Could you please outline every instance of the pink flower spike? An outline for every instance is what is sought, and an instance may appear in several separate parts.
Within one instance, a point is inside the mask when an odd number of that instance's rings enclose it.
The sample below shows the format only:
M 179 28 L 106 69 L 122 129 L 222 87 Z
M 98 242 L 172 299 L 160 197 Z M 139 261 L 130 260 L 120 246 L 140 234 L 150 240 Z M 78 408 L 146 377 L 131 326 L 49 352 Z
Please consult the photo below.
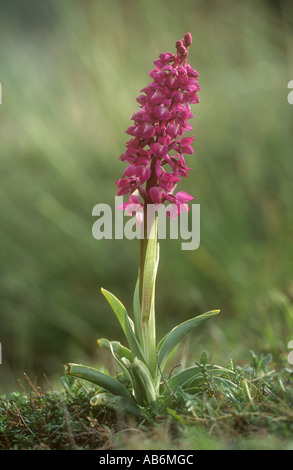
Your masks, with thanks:
M 119 158 L 128 164 L 122 178 L 116 182 L 118 186 L 117 195 L 130 194 L 129 202 L 123 206 L 124 210 L 131 211 L 137 203 L 142 210 L 145 205 L 154 203 L 158 206 L 167 202 L 174 204 L 175 208 L 172 214 L 177 214 L 188 209 L 187 203 L 194 198 L 182 190 L 175 194 L 176 188 L 182 177 L 188 177 L 188 169 L 183 155 L 189 155 L 194 153 L 192 146 L 194 137 L 183 137 L 185 132 L 193 130 L 188 121 L 193 117 L 190 105 L 199 102 L 197 93 L 200 89 L 197 79 L 199 73 L 191 67 L 187 60 L 188 54 L 188 49 L 192 43 L 192 37 L 190 33 L 186 33 L 182 39 L 176 42 L 176 55 L 169 52 L 160 54 L 158 59 L 154 61 L 154 68 L 149 72 L 152 82 L 141 90 L 137 100 L 140 109 L 132 115 L 133 124 L 125 131 L 132 137 L 126 144 L 126 151 Z M 143 200 L 143 204 L 139 202 L 139 196 Z M 170 153 L 175 151 L 175 155 Z M 138 212 L 141 215 L 140 208 Z

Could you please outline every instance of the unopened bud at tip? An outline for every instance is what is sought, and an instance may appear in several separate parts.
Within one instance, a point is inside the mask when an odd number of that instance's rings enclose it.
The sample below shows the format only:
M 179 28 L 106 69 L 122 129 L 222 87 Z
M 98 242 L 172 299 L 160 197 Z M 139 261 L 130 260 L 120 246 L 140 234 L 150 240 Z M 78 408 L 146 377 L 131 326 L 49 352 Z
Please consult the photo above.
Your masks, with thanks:
M 189 32 L 185 34 L 184 39 L 184 43 L 186 47 L 189 47 L 192 43 L 192 37 L 191 32 L 190 34 Z

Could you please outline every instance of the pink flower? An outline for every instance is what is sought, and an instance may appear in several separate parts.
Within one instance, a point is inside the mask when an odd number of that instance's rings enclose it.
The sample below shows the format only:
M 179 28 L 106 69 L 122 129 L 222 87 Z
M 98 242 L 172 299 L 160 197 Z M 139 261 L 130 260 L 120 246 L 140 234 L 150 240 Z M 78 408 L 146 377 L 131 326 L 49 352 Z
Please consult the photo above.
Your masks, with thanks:
M 137 220 L 137 228 L 141 228 L 140 227 L 143 221 L 143 203 L 141 203 L 138 195 L 132 194 L 129 198 L 129 202 L 121 204 L 115 208 L 117 209 L 115 210 L 125 210 L 129 216 L 131 216 L 135 215 Z
M 133 125 L 128 128 L 125 132 L 132 137 L 126 144 L 126 151 L 119 158 L 128 164 L 122 178 L 117 181 L 117 195 L 130 195 L 129 202 L 123 209 L 131 210 L 133 204 L 138 204 L 142 208 L 144 204 L 172 202 L 178 213 L 183 210 L 188 210 L 188 202 L 194 198 L 183 191 L 175 192 L 177 184 L 183 177 L 187 177 L 190 169 L 186 166 L 184 155 L 193 154 L 192 142 L 195 136 L 183 137 L 186 131 L 193 130 L 188 122 L 193 116 L 189 105 L 199 102 L 197 93 L 200 89 L 197 79 L 199 74 L 187 63 L 188 49 L 192 42 L 192 35 L 188 33 L 181 40 L 176 42 L 176 55 L 170 52 L 162 53 L 154 63 L 155 67 L 149 74 L 153 81 L 141 90 L 141 94 L 137 99 L 141 109 L 132 116 Z M 138 192 L 143 202 L 139 202 Z
M 166 199 L 172 204 L 171 207 L 168 207 L 169 213 L 170 218 L 174 218 L 182 212 L 185 212 L 189 210 L 189 208 L 187 204 L 189 201 L 194 199 L 193 196 L 192 196 L 187 193 L 183 191 L 179 191 L 181 192 L 178 192 L 174 195 L 168 194 L 165 195 Z

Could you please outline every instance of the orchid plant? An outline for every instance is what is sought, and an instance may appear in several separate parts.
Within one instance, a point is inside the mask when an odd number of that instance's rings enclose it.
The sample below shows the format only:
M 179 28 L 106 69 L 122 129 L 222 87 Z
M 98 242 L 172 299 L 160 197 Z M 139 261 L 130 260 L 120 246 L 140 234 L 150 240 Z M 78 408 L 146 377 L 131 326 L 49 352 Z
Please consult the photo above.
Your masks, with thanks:
M 183 339 L 204 321 L 217 314 L 220 310 L 213 310 L 186 321 L 175 327 L 157 343 L 156 336 L 155 303 L 155 288 L 159 257 L 158 230 L 158 219 L 156 210 L 152 218 L 148 217 L 148 209 L 152 205 L 158 208 L 166 202 L 171 204 L 168 214 L 172 217 L 179 216 L 180 212 L 189 210 L 188 202 L 194 197 L 183 191 L 176 192 L 177 183 L 188 176 L 188 168 L 183 155 L 193 153 L 192 145 L 194 137 L 183 137 L 186 131 L 193 130 L 188 121 L 193 116 L 190 106 L 199 102 L 197 93 L 200 89 L 197 79 L 199 74 L 187 62 L 188 49 L 192 42 L 192 35 L 188 33 L 176 43 L 177 54 L 164 53 L 154 62 L 155 68 L 149 72 L 153 80 L 141 93 L 137 100 L 141 108 L 132 116 L 133 124 L 126 131 L 131 137 L 120 159 L 128 164 L 122 178 L 117 181 L 118 195 L 129 195 L 129 199 L 121 208 L 131 213 L 134 206 L 139 207 L 139 222 L 143 224 L 143 235 L 140 241 L 140 263 L 138 277 L 133 299 L 132 318 L 128 313 L 124 305 L 109 291 L 102 289 L 103 294 L 113 310 L 123 330 L 127 343 L 127 347 L 119 342 L 102 338 L 97 341 L 99 347 L 109 350 L 121 371 L 115 378 L 94 368 L 72 363 L 67 364 L 67 375 L 84 379 L 100 387 L 100 391 L 92 399 L 92 405 L 101 404 L 125 408 L 135 412 L 140 408 L 146 406 L 155 407 L 161 396 L 168 400 L 178 388 L 192 392 L 198 385 L 200 376 L 200 366 L 192 366 L 181 370 L 165 380 L 164 374 L 177 347 Z M 210 366 L 211 370 L 219 370 L 218 366 Z

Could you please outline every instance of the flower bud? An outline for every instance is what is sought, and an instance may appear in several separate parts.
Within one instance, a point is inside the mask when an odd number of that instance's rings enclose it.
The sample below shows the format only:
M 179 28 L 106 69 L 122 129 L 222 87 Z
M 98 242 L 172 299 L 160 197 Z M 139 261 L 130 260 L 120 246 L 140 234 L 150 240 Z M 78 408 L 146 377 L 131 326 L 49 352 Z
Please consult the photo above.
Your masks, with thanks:
M 189 47 L 192 43 L 192 37 L 191 33 L 186 33 L 184 37 L 184 43 L 185 47 Z

